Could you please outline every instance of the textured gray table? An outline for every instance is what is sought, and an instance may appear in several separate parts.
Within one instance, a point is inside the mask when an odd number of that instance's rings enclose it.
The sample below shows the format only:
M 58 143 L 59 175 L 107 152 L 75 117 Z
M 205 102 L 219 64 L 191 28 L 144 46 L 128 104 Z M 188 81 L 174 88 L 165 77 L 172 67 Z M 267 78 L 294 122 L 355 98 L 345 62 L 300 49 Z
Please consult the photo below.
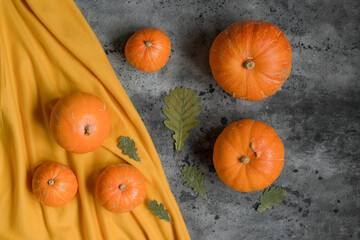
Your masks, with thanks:
M 359 176 L 360 146 L 360 78 L 359 61 L 360 39 L 360 0 L 338 1 L 269 1 L 191 1 L 165 0 L 161 1 L 75 0 L 103 47 L 119 79 L 143 120 L 155 144 L 171 188 L 180 208 L 192 239 L 201 240 L 224 239 L 360 239 Z M 293 66 L 291 74 L 280 92 L 260 102 L 248 102 L 232 98 L 218 86 L 212 76 L 208 62 L 209 50 L 215 36 L 233 22 L 246 19 L 263 20 L 271 22 L 279 26 L 287 36 L 293 48 Z M 263 121 L 275 129 L 284 142 L 286 153 L 284 170 L 273 185 L 285 187 L 289 198 L 283 206 L 257 214 L 254 209 L 262 192 L 240 193 L 226 187 L 217 176 L 212 163 L 212 149 L 217 136 L 227 124 L 244 118 Z M 202 125 L 192 130 L 180 155 L 176 159 L 170 132 L 162 123 L 166 118 L 160 110 L 164 105 L 162 98 L 175 86 L 184 86 L 198 90 L 202 99 L 203 111 L 199 117 Z M 167 65 L 157 73 L 148 74 L 137 70 L 128 63 L 124 55 L 124 47 L 129 36 L 136 31 L 146 27 L 155 27 L 164 31 L 171 38 L 172 52 Z M 204 201 L 182 185 L 180 169 L 186 164 L 195 164 L 206 174 L 205 182 L 209 201 Z

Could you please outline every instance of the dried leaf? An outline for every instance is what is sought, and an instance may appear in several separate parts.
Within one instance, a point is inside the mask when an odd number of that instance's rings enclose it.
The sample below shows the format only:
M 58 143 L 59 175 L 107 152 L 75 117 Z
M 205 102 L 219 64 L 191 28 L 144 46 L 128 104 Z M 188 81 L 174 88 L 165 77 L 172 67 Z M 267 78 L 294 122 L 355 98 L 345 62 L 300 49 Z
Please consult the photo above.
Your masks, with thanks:
M 135 144 L 134 140 L 133 140 L 128 137 L 123 137 L 123 136 L 119 138 L 119 143 L 118 147 L 122 150 L 124 155 L 127 155 L 132 159 L 139 162 L 141 161 L 139 157 L 138 158 L 137 147 L 136 149 Z
M 202 109 L 199 105 L 201 102 L 201 98 L 198 97 L 198 91 L 183 87 L 179 88 L 178 87 L 173 90 L 170 90 L 169 95 L 164 97 L 164 101 L 168 108 L 162 108 L 163 113 L 167 116 L 169 120 L 164 121 L 165 126 L 174 132 L 173 138 L 175 141 L 175 149 L 178 153 L 181 150 L 184 144 L 184 140 L 188 137 L 189 133 L 187 131 L 199 125 L 200 121 L 195 118 L 201 113 Z
M 156 216 L 160 217 L 159 218 L 164 220 L 168 222 L 171 222 L 171 219 L 170 221 L 168 210 L 165 210 L 164 204 L 161 203 L 160 206 L 157 201 L 158 200 L 151 201 L 150 199 L 148 202 L 149 210 L 153 211 L 155 213 L 152 215 Z
M 267 208 L 271 209 L 273 205 L 277 205 L 280 206 L 284 204 L 282 203 L 286 198 L 286 192 L 283 188 L 279 187 L 275 188 L 276 187 L 272 187 L 268 190 L 265 190 L 263 194 L 260 199 L 260 204 L 257 209 L 257 212 L 261 212 L 267 209 Z
M 181 178 L 184 182 L 185 181 L 184 185 L 192 188 L 194 192 L 198 193 L 201 197 L 207 200 L 207 198 L 204 183 L 204 179 L 205 177 L 197 167 L 193 166 L 184 166 L 182 170 L 182 174 Z

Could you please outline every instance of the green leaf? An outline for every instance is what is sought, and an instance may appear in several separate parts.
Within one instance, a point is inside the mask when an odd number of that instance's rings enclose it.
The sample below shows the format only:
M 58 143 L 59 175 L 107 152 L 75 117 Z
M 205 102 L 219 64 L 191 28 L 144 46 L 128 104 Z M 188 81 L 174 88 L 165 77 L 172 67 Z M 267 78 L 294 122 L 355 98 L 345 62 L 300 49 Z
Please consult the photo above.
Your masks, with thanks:
M 267 208 L 271 209 L 273 205 L 277 205 L 280 206 L 284 204 L 282 203 L 286 198 L 286 192 L 283 188 L 279 187 L 275 188 L 276 187 L 272 187 L 268 190 L 265 190 L 263 194 L 264 195 L 260 197 L 260 204 L 257 209 L 257 212 L 262 212 L 266 210 Z
M 136 149 L 135 144 L 134 140 L 133 140 L 128 137 L 123 137 L 123 136 L 119 138 L 119 143 L 118 147 L 122 150 L 124 155 L 127 155 L 132 159 L 139 162 L 141 161 L 139 157 L 138 158 L 137 147 Z
M 193 166 L 184 166 L 182 170 L 182 174 L 181 178 L 184 182 L 185 181 L 184 185 L 192 188 L 194 192 L 198 193 L 201 197 L 207 200 L 207 198 L 204 183 L 204 179 L 205 177 L 197 167 Z
M 169 96 L 164 96 L 164 101 L 168 108 L 162 108 L 163 113 L 167 116 L 169 120 L 164 121 L 165 126 L 174 132 L 173 138 L 175 141 L 175 149 L 178 153 L 181 150 L 184 144 L 184 140 L 188 137 L 189 133 L 187 131 L 199 125 L 200 121 L 195 118 L 201 113 L 202 109 L 199 105 L 201 102 L 201 98 L 198 97 L 198 91 L 183 87 L 179 88 L 178 87 L 173 90 L 169 90 Z
M 170 221 L 168 210 L 165 210 L 165 208 L 163 204 L 161 202 L 160 206 L 157 201 L 158 200 L 151 201 L 150 199 L 148 202 L 149 210 L 153 211 L 155 213 L 152 215 L 156 216 L 160 217 L 159 218 L 164 220 L 168 222 L 171 222 L 171 219 Z

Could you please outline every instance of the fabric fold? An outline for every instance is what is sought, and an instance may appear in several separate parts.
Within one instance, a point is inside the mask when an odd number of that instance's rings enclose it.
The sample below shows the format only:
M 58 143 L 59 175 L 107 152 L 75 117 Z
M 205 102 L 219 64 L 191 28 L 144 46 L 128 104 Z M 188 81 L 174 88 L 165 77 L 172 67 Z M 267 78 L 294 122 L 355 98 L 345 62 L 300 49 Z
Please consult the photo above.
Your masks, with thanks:
M 2 194 L 0 201 L 0 210 L 2 218 L 0 225 L 0 239 L 161 239 L 190 239 L 178 206 L 166 179 L 161 163 L 151 139 L 142 121 L 116 76 L 99 42 L 74 2 L 70 0 L 53 0 L 49 1 L 31 0 L 0 0 L 0 162 L 0 187 Z M 111 113 L 112 125 L 110 134 L 101 147 L 93 152 L 79 155 L 67 152 L 56 144 L 49 130 L 49 115 L 56 100 L 75 91 L 91 92 L 105 101 Z M 128 163 L 139 169 L 147 180 L 147 195 L 144 203 L 129 213 L 117 214 L 109 212 L 95 200 L 94 193 L 96 178 L 105 167 L 120 163 Z M 61 207 L 54 208 L 43 206 L 32 196 L 31 183 L 32 175 L 37 166 L 46 161 L 57 161 L 70 167 L 76 174 L 79 184 L 79 189 L 75 199 Z M 128 136 L 136 142 L 141 163 L 136 162 L 124 155 L 116 144 L 120 136 Z M 169 223 L 154 216 L 147 208 L 147 200 L 156 200 L 166 206 L 173 223 Z

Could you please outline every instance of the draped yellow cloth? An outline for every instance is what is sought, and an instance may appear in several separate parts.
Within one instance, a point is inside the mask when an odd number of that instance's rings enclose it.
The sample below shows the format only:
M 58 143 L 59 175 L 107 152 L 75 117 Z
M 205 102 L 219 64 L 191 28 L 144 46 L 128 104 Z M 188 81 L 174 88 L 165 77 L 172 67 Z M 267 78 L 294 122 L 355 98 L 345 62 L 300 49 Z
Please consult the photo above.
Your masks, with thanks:
M 162 166 L 150 137 L 138 114 L 124 91 L 96 37 L 73 1 L 69 0 L 0 0 L 0 162 L 0 239 L 65 239 L 69 240 L 84 239 L 168 239 L 189 239 L 189 235 L 178 207 L 167 182 Z M 74 154 L 67 152 L 59 146 L 49 132 L 49 115 L 55 100 L 75 91 L 80 91 L 93 93 L 106 102 L 111 112 L 112 124 L 111 133 L 100 148 L 88 154 Z M 128 213 L 118 214 L 109 212 L 98 203 L 94 196 L 94 189 L 97 176 L 108 165 L 125 162 L 131 164 L 142 172 L 147 181 L 147 195 L 143 204 Z M 41 205 L 32 194 L 31 181 L 34 170 L 38 165 L 47 161 L 57 161 L 70 167 L 76 174 L 79 184 L 79 189 L 76 197 L 64 206 L 53 208 Z M 136 162 L 125 156 L 117 146 L 117 141 L 120 136 L 128 136 L 135 140 L 142 163 Z M 172 224 L 153 216 L 147 205 L 147 200 L 156 200 L 165 205 L 169 212 Z

